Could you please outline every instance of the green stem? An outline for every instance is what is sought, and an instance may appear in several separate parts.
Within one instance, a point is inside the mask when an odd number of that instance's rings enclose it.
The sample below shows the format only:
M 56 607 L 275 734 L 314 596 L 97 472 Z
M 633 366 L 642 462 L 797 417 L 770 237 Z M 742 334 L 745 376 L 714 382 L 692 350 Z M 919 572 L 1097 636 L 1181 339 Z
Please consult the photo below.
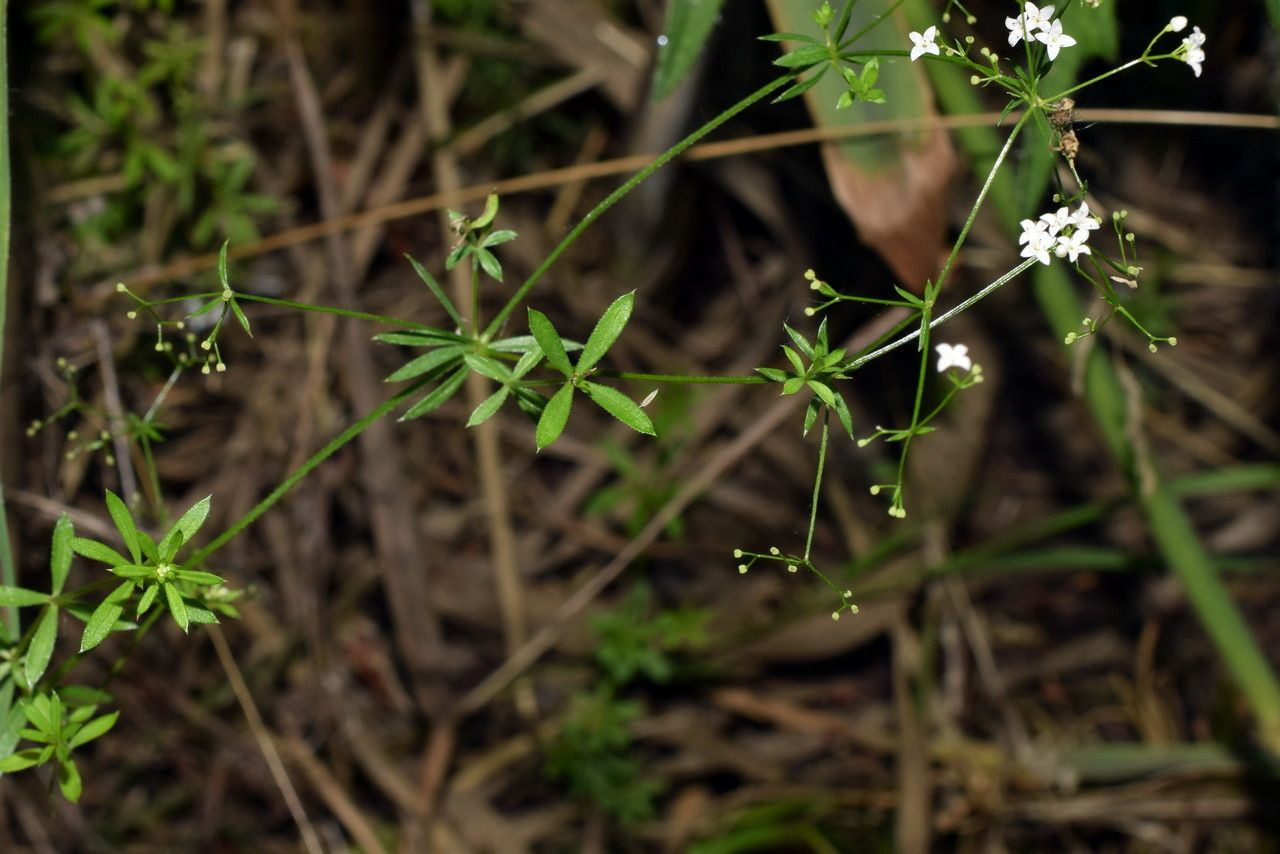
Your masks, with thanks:
M 809 516 L 809 521 L 803 557 L 806 562 L 810 561 L 811 548 L 816 526 L 816 520 L 817 512 L 829 435 L 829 426 L 828 421 L 829 411 L 824 408 L 817 466 Z M 833 590 L 837 588 L 831 584 Z
M 289 300 L 239 292 L 235 292 L 235 299 L 245 300 L 303 311 L 335 315 L 347 318 L 412 329 L 427 329 L 438 331 L 419 323 L 392 317 L 345 309 L 331 306 L 302 303 Z
M 652 382 L 682 384 L 765 384 L 771 381 L 759 375 L 734 375 L 718 376 L 665 374 L 611 371 L 598 371 L 595 376 L 608 378 L 646 382 Z
M 1055 95 L 1044 98 L 1044 102 L 1049 103 L 1057 102 L 1067 96 L 1128 69 L 1138 64 L 1145 64 L 1154 59 L 1169 58 L 1173 55 L 1148 58 L 1145 54 L 1140 57 L 1092 78 L 1084 82 L 1075 85 Z
M 8 269 L 11 214 L 11 177 L 9 147 L 9 128 L 7 46 L 7 0 L 0 0 L 0 376 L 2 376 L 5 341 L 4 335 L 8 294 Z M 4 500 L 2 476 L 0 479 L 0 582 L 7 586 L 16 586 L 17 575 L 7 523 L 7 513 Z M 20 633 L 20 622 L 17 608 L 8 608 L 6 618 L 9 633 L 12 638 Z
M 521 303 L 529 292 L 579 236 L 610 208 L 651 175 L 707 135 L 740 113 L 792 81 L 794 76 L 788 74 L 774 80 L 744 98 L 681 140 L 605 198 L 574 227 L 522 284 L 484 330 L 483 339 L 490 339 L 510 315 Z
M 194 566 L 207 559 L 276 504 L 294 486 L 322 462 L 355 438 L 372 424 L 388 414 L 425 384 L 425 379 L 406 388 L 367 414 L 349 427 L 306 460 L 269 494 L 243 516 L 188 559 L 184 566 Z

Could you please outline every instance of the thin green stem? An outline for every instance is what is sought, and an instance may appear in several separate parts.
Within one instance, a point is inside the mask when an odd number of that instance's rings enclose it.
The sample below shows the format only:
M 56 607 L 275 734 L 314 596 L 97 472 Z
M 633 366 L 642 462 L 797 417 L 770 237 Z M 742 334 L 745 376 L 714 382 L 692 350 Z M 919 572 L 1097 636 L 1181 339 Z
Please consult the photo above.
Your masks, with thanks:
M 599 371 L 593 376 L 608 378 L 646 382 L 652 382 L 682 384 L 765 384 L 771 381 L 759 375 L 735 375 L 717 376 L 664 374 L 612 371 Z
M 0 377 L 3 371 L 4 337 L 8 296 L 7 278 L 11 219 L 11 175 L 9 153 L 9 128 L 7 50 L 7 0 L 0 0 Z M 2 477 L 0 477 L 0 582 L 7 586 L 16 586 L 17 576 L 8 528 Z M 21 632 L 17 607 L 7 609 L 6 622 L 10 636 L 16 636 Z
M 994 280 L 983 288 L 943 314 L 931 319 L 928 328 L 933 329 L 970 307 L 1039 262 L 1034 258 L 1028 258 L 1005 274 Z M 914 340 L 921 335 L 919 327 L 908 334 L 865 355 L 858 357 L 842 367 L 842 371 L 853 370 L 877 358 Z
M 1173 55 L 1153 57 L 1144 55 L 1140 57 L 1083 82 L 1075 85 L 1055 95 L 1044 98 L 1044 102 L 1051 103 L 1056 102 L 1080 90 L 1117 74 L 1139 64 L 1145 64 L 1156 59 L 1169 58 Z
M 822 420 L 822 430 L 820 438 L 819 452 L 809 516 L 809 520 L 803 557 L 806 562 L 810 561 L 811 550 L 816 526 L 816 519 L 829 435 L 829 426 L 828 421 L 829 411 L 824 408 Z
M 332 306 L 302 303 L 289 300 L 247 293 L 235 292 L 235 299 L 245 300 L 303 311 L 328 314 L 386 325 L 435 331 L 433 328 L 414 321 L 403 320 L 399 318 L 345 309 Z
M 490 339 L 531 290 L 569 247 L 602 215 L 647 178 L 701 139 L 740 113 L 794 80 L 794 75 L 788 74 L 774 80 L 744 98 L 681 140 L 610 194 L 586 215 L 562 240 L 514 293 L 485 329 L 482 338 Z
M 405 400 L 420 389 L 428 380 L 415 383 L 398 393 L 354 423 L 307 459 L 271 492 L 249 511 L 187 560 L 185 566 L 194 566 L 207 559 L 281 500 L 286 493 L 321 463 L 355 438 L 372 424 L 390 413 Z

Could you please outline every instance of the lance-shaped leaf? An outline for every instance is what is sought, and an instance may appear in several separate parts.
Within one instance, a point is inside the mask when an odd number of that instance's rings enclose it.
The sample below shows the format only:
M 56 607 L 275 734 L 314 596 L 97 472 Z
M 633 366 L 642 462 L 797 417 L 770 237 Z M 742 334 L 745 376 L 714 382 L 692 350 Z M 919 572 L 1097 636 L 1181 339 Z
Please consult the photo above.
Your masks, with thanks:
M 461 366 L 446 378 L 443 382 L 410 408 L 399 420 L 405 421 L 420 417 L 438 408 L 450 399 L 459 390 L 469 371 L 465 366 Z
M 653 101 L 660 101 L 669 95 L 689 73 L 701 52 L 717 20 L 723 0 L 672 0 L 668 3 L 664 27 L 664 39 L 659 42 L 660 46 L 651 94 Z
M 59 518 L 54 528 L 52 540 L 50 564 L 51 584 L 51 593 L 56 596 L 62 591 L 68 574 L 73 556 L 71 543 L 74 536 L 74 527 L 68 515 L 63 513 Z
M 134 586 L 132 581 L 126 581 L 116 588 L 93 612 L 86 624 L 82 637 L 80 651 L 84 652 L 92 649 L 101 643 L 110 632 L 123 612 L 122 602 L 126 600 Z
M 582 374 L 594 367 L 607 352 L 623 331 L 633 311 L 635 296 L 635 290 L 617 298 L 606 310 L 600 318 L 584 346 L 578 361 L 577 372 Z
M 497 413 L 511 392 L 508 387 L 503 387 L 491 395 L 474 408 L 465 426 L 472 427 L 483 423 Z
M 574 386 L 570 383 L 566 383 L 547 403 L 539 419 L 535 432 L 535 439 L 538 452 L 554 441 L 563 431 L 568 421 L 572 405 Z
M 164 590 L 168 607 L 175 621 L 184 633 L 188 631 L 189 625 L 189 619 L 186 606 L 179 590 L 173 584 L 163 584 Z
M 451 299 L 426 268 L 412 257 L 406 254 L 406 257 L 419 277 L 423 281 L 454 323 L 456 328 L 464 328 L 464 324 L 459 313 Z
M 530 331 L 545 355 L 548 363 L 553 368 L 567 377 L 572 376 L 574 369 L 569 360 L 564 344 L 548 317 L 541 312 L 530 308 L 528 314 Z
M 89 721 L 75 731 L 68 741 L 69 746 L 73 749 L 81 746 L 105 734 L 113 728 L 119 717 L 119 712 L 112 712 Z
M 133 559 L 134 564 L 140 562 L 141 556 L 137 535 L 137 530 L 130 513 L 125 504 L 113 491 L 107 490 L 105 494 L 105 501 L 110 515 L 125 545 Z
M 77 803 L 82 793 L 82 780 L 74 760 L 69 758 L 59 766 L 59 788 L 64 797 L 72 803 Z
M 461 345 L 450 345 L 437 348 L 413 359 L 387 377 L 385 382 L 398 382 L 415 378 L 460 359 L 466 348 Z
M 616 419 L 640 433 L 648 435 L 656 435 L 651 419 L 639 405 L 622 392 L 610 387 L 594 383 L 584 382 L 582 387 L 593 401 Z
M 0 586 L 0 607 L 24 607 L 43 604 L 49 600 L 49 594 L 14 586 Z
M 76 537 L 71 540 L 72 549 L 77 553 L 94 560 L 116 566 L 129 564 L 129 560 L 104 544 L 86 538 Z
M 32 635 L 25 659 L 26 677 L 29 684 L 35 685 L 46 670 L 56 644 L 58 621 L 58 609 L 52 605 L 45 607 Z

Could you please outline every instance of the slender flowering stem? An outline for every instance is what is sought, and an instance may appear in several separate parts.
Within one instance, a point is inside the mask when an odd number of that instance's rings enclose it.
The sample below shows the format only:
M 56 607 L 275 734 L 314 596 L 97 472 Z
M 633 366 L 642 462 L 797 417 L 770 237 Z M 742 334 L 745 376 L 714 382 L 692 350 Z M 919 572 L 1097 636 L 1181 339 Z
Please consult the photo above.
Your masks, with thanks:
M 931 319 L 928 325 L 930 329 L 935 328 L 973 305 L 1039 262 L 1034 258 L 1029 258 L 1024 261 L 951 309 Z M 920 337 L 921 329 L 917 328 L 906 335 L 865 355 L 855 358 L 841 368 L 845 371 L 853 370 L 871 361 Z
M 7 298 L 7 278 L 10 232 L 11 202 L 11 184 L 10 180 L 7 63 L 7 0 L 0 0 L 0 371 L 4 349 L 4 333 Z M 8 530 L 2 479 L 0 477 L 0 583 L 10 587 L 16 585 L 16 573 Z M 18 607 L 7 608 L 6 625 L 11 636 L 16 636 L 20 630 Z
M 366 321 L 385 325 L 402 327 L 410 329 L 433 329 L 419 322 L 404 320 L 399 318 L 345 309 L 333 306 L 304 303 L 254 294 L 235 292 L 235 299 L 244 300 L 308 312 L 329 314 L 356 320 Z
M 610 371 L 599 371 L 593 376 L 626 380 L 679 384 L 765 384 L 771 381 L 759 375 L 687 375 Z
M 803 557 L 806 562 L 810 561 L 811 549 L 815 531 L 818 502 L 820 494 L 829 435 L 828 412 L 824 408 L 818 458 L 811 503 L 808 528 Z
M 632 190 L 658 170 L 707 135 L 735 116 L 789 83 L 795 78 L 789 74 L 778 78 L 752 93 L 712 119 L 669 149 L 609 195 L 587 214 L 560 242 L 515 292 L 484 330 L 482 337 L 487 340 L 492 337 L 529 292 L 562 255 L 590 225 Z

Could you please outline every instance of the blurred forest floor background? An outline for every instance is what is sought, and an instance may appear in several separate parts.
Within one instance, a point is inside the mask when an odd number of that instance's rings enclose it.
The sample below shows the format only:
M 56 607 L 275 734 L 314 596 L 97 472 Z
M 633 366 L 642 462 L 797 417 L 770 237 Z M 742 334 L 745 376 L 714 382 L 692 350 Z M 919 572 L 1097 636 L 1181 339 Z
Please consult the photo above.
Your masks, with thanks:
M 1079 362 L 1041 318 L 1028 287 L 1014 283 L 955 323 L 987 374 L 912 460 L 913 514 L 898 523 L 864 487 L 897 459 L 883 446 L 833 445 L 814 553 L 854 590 L 862 613 L 832 622 L 830 593 L 810 576 L 737 571 L 730 550 L 792 544 L 802 532 L 813 478 L 813 441 L 800 438 L 800 414 L 757 387 L 663 389 L 650 406 L 657 441 L 587 416 L 535 459 L 531 424 L 507 412 L 478 451 L 459 399 L 431 418 L 372 431 L 325 463 L 219 555 L 214 569 L 247 591 L 240 622 L 141 647 L 118 675 L 95 656 L 77 667 L 113 688 L 122 721 L 86 753 L 81 804 L 51 798 L 37 774 L 0 779 L 0 851 L 297 851 L 303 823 L 326 849 L 469 851 L 1280 851 L 1280 776 L 1251 745 L 1251 717 L 1151 537 L 1080 396 Z M 66 455 L 117 417 L 144 412 L 168 378 L 147 322 L 127 319 L 116 281 L 152 297 L 210 290 L 213 252 L 230 238 L 237 289 L 447 325 L 403 254 L 440 273 L 450 247 L 441 192 L 473 215 L 493 187 L 502 193 L 500 223 L 520 236 L 499 251 L 512 289 L 577 219 L 640 164 L 614 160 L 659 151 L 772 76 L 765 3 L 728 3 L 695 75 L 659 105 L 647 98 L 664 8 L 659 0 L 337 0 L 300 4 L 270 0 L 31 0 L 10 10 L 15 176 L 14 272 L 0 450 L 22 574 L 44 573 L 51 524 L 68 507 L 80 530 L 111 537 L 100 499 L 105 487 L 157 497 L 146 478 L 124 485 L 139 449 Z M 1105 213 L 1127 208 L 1145 270 L 1132 310 L 1179 345 L 1151 356 L 1139 338 L 1113 326 L 1100 342 L 1129 386 L 1133 429 L 1179 494 L 1262 648 L 1280 668 L 1280 289 L 1280 153 L 1274 128 L 1082 123 L 1080 166 Z M 618 293 L 638 289 L 636 315 L 613 355 L 622 370 L 740 373 L 778 363 L 782 321 L 808 325 L 805 271 L 885 297 L 900 278 L 855 237 L 815 146 L 765 144 L 745 154 L 678 161 L 611 212 L 557 264 L 533 300 L 566 334 L 582 336 Z M 214 526 L 237 519 L 314 450 L 385 398 L 398 353 L 369 339 L 380 327 L 256 306 L 253 338 L 224 336 L 225 373 L 185 375 L 168 393 L 154 456 L 164 497 L 179 507 L 212 493 Z M 1262 4 L 1118 4 L 1123 56 L 1134 56 L 1172 14 L 1186 14 L 1212 37 L 1202 78 L 1175 62 L 1129 74 L 1077 106 L 1274 115 L 1280 93 L 1277 31 Z M 909 415 L 914 376 L 909 356 L 860 373 L 850 400 L 860 434 Z M 981 217 L 951 290 L 965 292 L 1009 268 L 1017 250 L 992 217 Z M 745 112 L 713 138 L 721 141 L 811 126 L 800 101 Z M 24 429 L 69 401 L 57 359 L 72 363 L 85 409 L 27 438 Z M 938 203 L 954 229 L 977 189 L 972 177 L 956 179 Z M 974 3 L 978 31 L 1000 44 L 1008 4 Z M 870 335 L 878 313 L 832 316 L 833 338 Z M 298 801 L 292 810 L 263 756 L 276 751 Z

